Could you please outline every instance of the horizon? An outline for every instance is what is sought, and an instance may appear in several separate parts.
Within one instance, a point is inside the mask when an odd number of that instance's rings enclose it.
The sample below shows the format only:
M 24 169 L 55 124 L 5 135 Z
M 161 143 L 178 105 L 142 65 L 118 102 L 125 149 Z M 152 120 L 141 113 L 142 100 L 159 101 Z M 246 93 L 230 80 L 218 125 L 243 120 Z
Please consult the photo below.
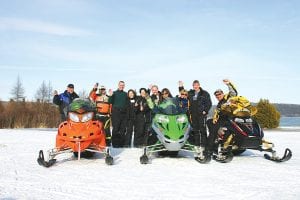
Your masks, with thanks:
M 219 88 L 226 92 L 227 88 L 221 80 L 229 78 L 237 88 L 239 95 L 247 97 L 251 102 L 257 102 L 261 99 L 267 99 L 272 103 L 299 104 L 300 96 L 295 94 L 300 83 L 299 33 L 300 29 L 300 2 L 293 0 L 262 1 L 256 0 L 252 1 L 214 0 L 210 1 L 188 0 L 168 0 L 158 3 L 148 0 L 109 1 L 81 0 L 74 1 L 64 0 L 45 1 L 41 0 L 14 0 L 1 3 L 0 10 L 0 100 L 7 101 L 12 97 L 10 93 L 19 75 L 28 100 L 33 100 L 36 92 L 43 82 L 50 81 L 54 91 L 63 92 L 69 83 L 74 83 L 76 93 L 83 91 L 89 92 L 96 82 L 114 90 L 119 80 L 124 80 L 126 85 L 125 90 L 136 89 L 154 84 L 158 85 L 160 90 L 168 87 L 174 96 L 178 93 L 178 81 L 182 80 L 186 89 L 191 89 L 193 80 L 199 80 L 202 88 L 210 93 L 213 104 L 217 104 L 212 92 Z

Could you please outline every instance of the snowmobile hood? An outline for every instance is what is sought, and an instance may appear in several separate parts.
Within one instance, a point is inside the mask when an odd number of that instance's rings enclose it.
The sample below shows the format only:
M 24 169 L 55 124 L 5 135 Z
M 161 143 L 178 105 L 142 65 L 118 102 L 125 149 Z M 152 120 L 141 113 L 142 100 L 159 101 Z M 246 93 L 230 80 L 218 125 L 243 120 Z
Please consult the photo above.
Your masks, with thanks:
M 69 110 L 67 111 L 72 112 L 76 112 L 81 114 L 82 113 L 88 112 L 95 111 L 95 105 L 94 105 L 87 99 L 83 99 L 77 98 L 79 99 L 75 99 L 69 106 Z

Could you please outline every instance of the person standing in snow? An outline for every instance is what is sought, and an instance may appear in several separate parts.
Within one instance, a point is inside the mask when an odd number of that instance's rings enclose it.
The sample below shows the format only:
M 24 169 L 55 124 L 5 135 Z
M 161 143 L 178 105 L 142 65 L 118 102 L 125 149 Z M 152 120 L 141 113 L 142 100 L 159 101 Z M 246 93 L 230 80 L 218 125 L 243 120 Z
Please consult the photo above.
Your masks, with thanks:
M 68 107 L 72 102 L 75 98 L 79 98 L 79 97 L 74 91 L 74 84 L 69 84 L 68 83 L 67 88 L 63 93 L 59 94 L 58 93 L 56 90 L 54 92 L 53 103 L 59 106 L 59 110 L 61 117 L 61 121 L 65 121 L 67 119 Z
M 125 86 L 125 82 L 123 81 L 119 81 L 117 90 L 113 92 L 110 89 L 109 95 L 110 95 L 109 99 L 109 103 L 113 104 L 112 105 L 112 128 L 113 126 L 112 133 L 112 146 L 118 148 L 122 147 L 124 146 L 125 138 L 126 127 L 127 117 L 127 105 L 128 99 L 127 94 L 124 90 Z
M 133 89 L 129 89 L 127 93 L 128 94 L 127 111 L 127 121 L 126 126 L 125 143 L 125 147 L 131 147 L 132 136 L 136 134 L 136 120 L 135 107 L 137 98 L 136 93 Z
M 96 83 L 93 88 L 89 95 L 89 98 L 95 103 L 96 107 L 96 119 L 103 123 L 104 131 L 105 129 L 106 139 L 106 145 L 109 146 L 111 145 L 111 137 L 110 122 L 111 108 L 111 104 L 107 101 L 109 101 L 109 97 L 106 93 L 106 89 L 105 86 L 100 86 L 98 93 L 97 94 L 98 87 L 98 83 Z
M 151 111 L 149 107 L 148 106 L 146 98 L 147 97 L 149 96 L 148 91 L 145 89 L 147 88 L 140 88 L 139 92 L 140 94 L 141 95 L 137 97 L 137 100 L 135 106 L 135 111 L 136 131 L 134 135 L 134 146 L 136 147 L 140 147 L 146 144 L 146 135 L 151 126 Z
M 188 97 L 189 107 L 188 112 L 190 116 L 190 118 L 192 129 L 192 133 L 194 141 L 193 142 L 197 149 L 195 150 L 200 151 L 205 151 L 206 146 L 207 144 L 207 140 L 206 121 L 207 115 L 212 106 L 211 98 L 210 97 L 209 93 L 201 88 L 198 80 L 194 80 L 193 83 L 193 89 L 191 89 L 188 93 Z M 184 91 L 183 81 L 179 81 L 179 91 Z

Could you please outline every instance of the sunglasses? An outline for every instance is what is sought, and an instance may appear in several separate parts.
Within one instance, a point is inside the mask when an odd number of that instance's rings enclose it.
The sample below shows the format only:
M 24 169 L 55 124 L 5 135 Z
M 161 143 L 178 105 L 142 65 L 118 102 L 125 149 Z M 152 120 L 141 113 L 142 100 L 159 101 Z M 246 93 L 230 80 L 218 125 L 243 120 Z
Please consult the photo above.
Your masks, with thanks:
M 215 96 L 220 96 L 221 94 L 222 93 L 219 93 L 215 94 Z
M 180 94 L 183 96 L 188 96 L 188 94 L 184 93 Z

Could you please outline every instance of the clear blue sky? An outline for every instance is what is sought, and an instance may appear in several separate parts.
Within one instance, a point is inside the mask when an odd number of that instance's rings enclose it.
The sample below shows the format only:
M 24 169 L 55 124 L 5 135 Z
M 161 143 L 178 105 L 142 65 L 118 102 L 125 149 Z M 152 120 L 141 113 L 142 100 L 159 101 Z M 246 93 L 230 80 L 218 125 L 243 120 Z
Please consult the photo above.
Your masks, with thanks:
M 247 97 L 255 103 L 261 98 L 266 98 L 275 103 L 300 103 L 299 87 L 300 83 L 300 1 L 294 0 L 167 0 L 160 1 L 146 0 L 48 0 L 0 0 L 0 98 L 7 101 L 11 96 L 10 92 L 19 74 L 28 99 L 33 99 L 38 88 L 43 81 L 51 81 L 53 88 L 62 93 L 68 83 L 74 83 L 76 92 L 84 90 L 89 91 L 95 82 L 116 90 L 119 79 L 126 81 L 126 89 L 146 87 L 151 83 L 159 85 L 160 89 L 165 87 L 170 88 L 173 93 L 177 93 L 177 81 L 183 79 L 186 88 L 190 88 L 193 80 L 198 78 L 202 87 L 212 94 L 216 88 L 226 89 L 222 82 L 222 78 L 229 78 L 236 84 L 239 94 Z

